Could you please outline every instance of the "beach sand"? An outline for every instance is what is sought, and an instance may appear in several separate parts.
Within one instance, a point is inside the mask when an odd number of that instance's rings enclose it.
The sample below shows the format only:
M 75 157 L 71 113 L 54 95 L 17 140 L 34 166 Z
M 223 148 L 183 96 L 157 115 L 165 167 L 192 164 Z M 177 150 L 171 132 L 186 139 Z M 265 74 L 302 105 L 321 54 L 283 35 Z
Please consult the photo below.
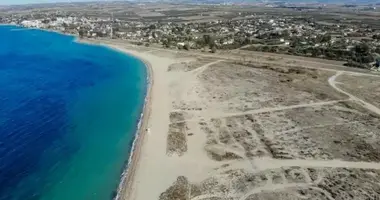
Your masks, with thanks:
M 129 46 L 125 46 L 121 44 L 112 44 L 106 43 L 107 46 L 131 55 L 138 57 L 146 63 L 150 69 L 152 82 L 150 89 L 148 100 L 144 113 L 144 117 L 139 139 L 136 143 L 131 165 L 129 167 L 126 181 L 120 186 L 119 199 L 131 199 L 135 200 L 158 199 L 161 193 L 167 189 L 179 176 L 189 176 L 195 181 L 201 181 L 213 167 L 220 165 L 209 159 L 203 150 L 203 146 L 206 140 L 206 137 L 195 138 L 194 144 L 199 144 L 197 148 L 192 148 L 193 152 L 180 157 L 167 155 L 167 140 L 170 121 L 169 116 L 173 109 L 171 95 L 171 91 L 175 90 L 176 86 L 172 84 L 183 78 L 187 80 L 192 78 L 192 75 L 186 76 L 185 74 L 169 72 L 168 67 L 176 63 L 187 62 L 194 60 L 193 59 L 175 55 L 163 56 L 156 55 L 145 51 L 134 50 Z
M 108 44 L 107 46 L 137 57 L 144 61 L 147 65 L 150 71 L 151 79 L 150 89 L 144 112 L 144 118 L 141 125 L 141 130 L 138 140 L 136 141 L 133 159 L 128 171 L 126 182 L 121 186 L 120 199 L 157 199 L 160 193 L 166 189 L 176 178 L 167 161 L 166 150 L 166 137 L 168 129 L 170 108 L 167 71 L 168 67 L 176 61 L 174 59 L 159 57 L 154 55 L 125 48 L 121 45 L 114 45 Z M 169 179 L 170 175 L 174 178 Z

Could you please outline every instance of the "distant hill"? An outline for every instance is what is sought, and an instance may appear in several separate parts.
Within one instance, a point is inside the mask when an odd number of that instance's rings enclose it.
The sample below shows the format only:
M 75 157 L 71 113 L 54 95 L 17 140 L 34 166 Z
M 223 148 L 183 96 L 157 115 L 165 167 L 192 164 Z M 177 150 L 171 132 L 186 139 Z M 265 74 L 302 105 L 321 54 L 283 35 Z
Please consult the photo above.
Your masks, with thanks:
M 335 4 L 379 4 L 380 6 L 380 0 L 284 0 L 278 1 L 280 0 L 149 0 L 152 1 L 177 2 L 196 3 L 198 3 L 215 4 L 220 3 L 271 3 L 279 3 L 306 4 L 310 3 Z

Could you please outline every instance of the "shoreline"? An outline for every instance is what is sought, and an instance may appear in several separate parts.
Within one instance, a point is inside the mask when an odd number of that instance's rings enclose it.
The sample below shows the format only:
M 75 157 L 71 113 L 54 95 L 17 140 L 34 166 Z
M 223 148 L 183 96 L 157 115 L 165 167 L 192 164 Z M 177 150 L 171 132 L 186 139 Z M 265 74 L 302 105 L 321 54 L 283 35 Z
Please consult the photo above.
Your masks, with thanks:
M 113 197 L 114 200 L 129 200 L 132 189 L 136 171 L 137 165 L 138 165 L 144 140 L 147 130 L 147 126 L 150 116 L 151 111 L 152 95 L 152 89 L 154 82 L 152 63 L 141 57 L 116 46 L 100 42 L 101 41 L 80 38 L 79 36 L 75 35 L 68 34 L 53 30 L 35 28 L 31 28 L 34 29 L 51 32 L 59 34 L 74 37 L 73 42 L 81 43 L 83 44 L 101 46 L 136 58 L 143 62 L 147 70 L 147 85 L 143 108 L 137 126 L 129 156 L 127 161 L 127 165 L 123 165 L 123 171 L 120 175 L 120 178 L 116 196 Z
M 142 51 L 127 43 L 120 42 L 109 40 L 93 40 L 83 39 L 78 41 L 91 45 L 99 45 L 130 55 L 143 61 L 149 72 L 150 81 L 146 92 L 146 101 L 144 107 L 140 128 L 135 132 L 135 138 L 132 149 L 129 153 L 129 159 L 121 176 L 117 192 L 113 197 L 117 200 L 146 200 L 157 199 L 163 191 L 167 189 L 177 177 L 177 175 L 182 174 L 182 170 L 161 167 L 168 164 L 171 166 L 177 166 L 177 162 L 167 155 L 167 136 L 169 129 L 170 120 L 169 116 L 172 109 L 172 103 L 169 98 L 170 92 L 169 80 L 177 76 L 174 75 L 168 76 L 168 70 L 169 66 L 179 61 L 177 58 L 167 57 L 157 55 Z
M 138 123 L 138 126 L 128 160 L 128 164 L 124 168 L 120 182 L 117 190 L 117 194 L 114 200 L 125 199 L 130 199 L 130 196 L 133 185 L 134 180 L 137 167 L 140 159 L 141 151 L 147 131 L 148 123 L 150 117 L 152 97 L 152 88 L 154 83 L 153 76 L 153 70 L 150 62 L 136 55 L 131 54 L 130 52 L 123 51 L 120 49 L 101 43 L 99 45 L 103 45 L 117 51 L 119 51 L 137 58 L 143 62 L 147 70 L 147 89 L 145 97 L 143 110 L 141 114 L 141 117 Z
M 83 44 L 101 46 L 136 58 L 143 62 L 147 70 L 147 85 L 143 108 L 137 126 L 129 156 L 127 160 L 127 164 L 123 166 L 123 171 L 120 175 L 119 185 L 116 190 L 117 192 L 116 196 L 113 197 L 114 200 L 126 199 L 126 200 L 130 199 L 130 196 L 133 185 L 134 180 L 137 166 L 138 165 L 142 147 L 147 130 L 148 121 L 150 117 L 152 97 L 152 89 L 154 81 L 153 73 L 153 69 L 151 63 L 145 59 L 141 57 L 116 46 L 100 42 L 101 41 L 80 38 L 79 36 L 60 32 L 56 30 L 45 29 L 37 28 L 33 28 L 23 27 L 29 29 L 33 29 L 45 31 L 73 37 L 73 42 L 75 42 Z
M 24 26 L 15 24 L 15 25 L 2 24 L 5 26 L 15 26 L 25 28 L 25 29 L 45 31 L 67 36 L 73 37 L 73 42 L 81 43 L 83 44 L 101 46 L 136 58 L 143 62 L 147 70 L 147 85 L 143 108 L 138 122 L 136 126 L 137 126 L 129 156 L 127 160 L 127 164 L 123 166 L 123 171 L 120 175 L 119 185 L 116 190 L 117 192 L 116 196 L 113 197 L 114 200 L 125 199 L 130 199 L 130 196 L 133 185 L 134 177 L 135 179 L 136 168 L 139 162 L 141 151 L 144 141 L 145 136 L 147 131 L 147 127 L 148 121 L 150 117 L 152 97 L 152 88 L 154 83 L 153 70 L 151 63 L 145 59 L 126 50 L 118 47 L 95 40 L 83 39 L 76 35 L 65 33 L 55 30 L 39 28 L 24 27 Z
M 147 85 L 143 108 L 137 125 L 137 129 L 135 133 L 132 145 L 129 156 L 127 160 L 127 164 L 123 166 L 123 171 L 120 175 L 119 185 L 116 189 L 117 193 L 113 198 L 115 200 L 126 199 L 126 200 L 130 199 L 130 196 L 133 185 L 134 177 L 135 179 L 136 168 L 139 162 L 141 151 L 144 141 L 145 136 L 147 131 L 147 127 L 148 121 L 150 117 L 152 97 L 152 89 L 154 81 L 153 73 L 153 69 L 151 63 L 145 59 L 126 50 L 118 47 L 95 40 L 85 39 L 79 37 L 79 36 L 61 32 L 56 30 L 37 28 L 25 27 L 21 25 L 12 25 L 15 26 L 33 30 L 38 30 L 45 31 L 67 36 L 73 37 L 73 42 L 75 42 L 83 44 L 101 46 L 136 58 L 143 62 L 147 70 Z
M 144 105 L 141 114 L 141 116 L 137 125 L 137 128 L 128 160 L 127 166 L 123 166 L 123 171 L 121 175 L 120 182 L 117 188 L 117 193 L 113 200 L 120 200 L 122 199 L 129 200 L 132 189 L 136 171 L 139 161 L 141 153 L 142 148 L 144 143 L 144 139 L 146 135 L 148 122 L 150 117 L 151 110 L 152 94 L 152 88 L 154 83 L 153 70 L 152 65 L 148 60 L 144 59 L 139 56 L 118 47 L 98 41 L 94 40 L 83 39 L 76 37 L 75 42 L 92 45 L 96 45 L 101 46 L 135 57 L 143 62 L 147 70 L 147 89 L 144 101 Z
M 58 30 L 45 28 L 29 27 L 24 26 L 20 24 L 1 24 L 0 22 L 0 26 L 14 26 L 20 28 L 21 31 L 21 29 L 30 30 L 37 30 L 49 32 L 58 34 L 66 36 L 70 36 L 74 38 L 74 41 L 78 42 L 80 39 L 78 35 L 69 33 L 65 33 Z
M 76 35 L 69 34 L 60 32 L 60 31 L 48 29 L 27 27 L 17 24 L 0 24 L 0 26 L 11 26 L 18 27 L 22 28 L 26 30 L 36 30 L 49 32 L 59 34 L 65 36 L 69 36 L 73 38 L 72 42 L 81 43 L 81 44 L 99 46 L 103 47 L 128 55 L 137 59 L 141 61 L 146 69 L 146 88 L 144 100 L 143 107 L 141 111 L 140 116 L 136 125 L 137 129 L 134 133 L 132 146 L 129 150 L 129 156 L 125 161 L 122 167 L 122 172 L 119 176 L 118 186 L 111 191 L 112 199 L 118 200 L 121 199 L 130 199 L 131 192 L 133 187 L 137 166 L 138 166 L 144 141 L 148 128 L 148 123 L 150 116 L 151 111 L 152 95 L 152 89 L 154 82 L 152 63 L 145 59 L 121 47 L 116 46 L 109 44 L 96 40 L 83 39 Z M 117 192 L 116 194 L 113 192 Z

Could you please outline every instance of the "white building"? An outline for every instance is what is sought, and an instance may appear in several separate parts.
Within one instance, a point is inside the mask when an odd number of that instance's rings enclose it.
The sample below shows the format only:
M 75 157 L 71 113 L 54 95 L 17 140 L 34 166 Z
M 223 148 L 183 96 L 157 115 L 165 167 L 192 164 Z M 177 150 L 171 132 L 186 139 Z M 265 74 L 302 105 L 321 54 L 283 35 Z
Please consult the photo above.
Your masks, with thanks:
M 21 26 L 22 25 L 26 27 L 30 27 L 41 28 L 43 27 L 43 23 L 39 20 L 25 20 L 21 22 Z

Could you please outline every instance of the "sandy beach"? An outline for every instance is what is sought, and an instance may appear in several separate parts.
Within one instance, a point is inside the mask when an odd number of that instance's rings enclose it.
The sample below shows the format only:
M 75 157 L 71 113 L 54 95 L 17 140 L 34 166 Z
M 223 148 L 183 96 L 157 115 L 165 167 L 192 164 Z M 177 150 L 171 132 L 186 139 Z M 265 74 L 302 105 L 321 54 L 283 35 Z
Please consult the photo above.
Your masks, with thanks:
M 195 160 L 199 154 L 184 159 L 176 156 L 171 157 L 167 155 L 167 134 L 169 130 L 168 125 L 171 123 L 169 117 L 173 108 L 170 96 L 171 83 L 181 76 L 176 76 L 180 74 L 172 74 L 168 72 L 169 66 L 181 62 L 188 62 L 195 59 L 183 57 L 176 58 L 174 55 L 162 56 L 152 54 L 148 52 L 142 52 L 127 46 L 120 44 L 100 43 L 112 48 L 137 57 L 144 61 L 150 69 L 151 82 L 148 97 L 144 111 L 144 117 L 141 127 L 141 131 L 135 145 L 133 156 L 128 171 L 126 179 L 121 185 L 119 189 L 119 199 L 135 199 L 133 200 L 157 199 L 163 191 L 164 191 L 181 175 L 190 173 L 194 173 L 191 169 L 198 168 L 195 172 L 196 177 L 199 172 L 203 174 L 211 168 L 201 169 L 196 163 L 200 160 Z M 203 158 L 203 163 L 207 163 L 209 160 L 205 154 L 200 151 L 200 158 Z M 181 163 L 186 159 L 189 163 Z M 200 140 L 201 145 L 205 140 Z M 198 176 L 199 180 L 204 176 Z
M 166 78 L 166 73 L 167 69 L 175 60 L 152 55 L 125 48 L 121 45 L 117 45 L 107 44 L 107 46 L 112 48 L 137 57 L 143 61 L 144 61 L 149 71 L 149 78 L 150 82 L 144 109 L 140 132 L 134 146 L 134 151 L 132 155 L 125 179 L 121 184 L 119 188 L 119 194 L 118 199 L 150 199 L 158 195 L 166 187 L 158 188 L 159 185 L 166 186 L 160 183 L 160 179 L 155 178 L 155 175 L 160 175 L 159 171 L 153 174 L 154 169 L 161 170 L 165 165 L 165 160 L 159 155 L 165 155 L 166 147 L 166 135 L 167 123 L 170 110 L 169 105 L 165 106 L 165 101 L 167 104 L 171 103 L 167 100 L 168 92 Z M 148 182 L 152 182 L 152 190 L 148 193 L 143 191 L 143 187 L 140 183 L 144 184 L 144 188 L 146 188 Z M 156 193 L 150 194 L 156 188 L 157 188 Z M 154 135 L 150 133 L 154 130 Z M 145 196 L 149 194 L 149 198 Z
M 129 158 L 128 163 L 126 167 L 126 171 L 124 173 L 118 188 L 118 193 L 115 199 L 130 199 L 130 193 L 133 189 L 133 185 L 134 179 L 138 164 L 140 155 L 141 154 L 141 150 L 144 144 L 144 139 L 146 136 L 148 129 L 148 123 L 150 116 L 151 111 L 152 93 L 152 89 L 154 85 L 153 71 L 151 62 L 148 61 L 142 57 L 138 56 L 138 58 L 142 60 L 147 68 L 148 76 L 147 78 L 148 82 L 147 91 L 142 116 L 140 120 L 140 126 L 136 135 L 132 148 L 132 153 Z M 125 49 L 115 46 L 109 45 L 109 47 L 122 52 L 136 56 L 137 52 L 129 51 Z
M 380 110 L 375 106 L 380 103 L 362 94 L 362 89 L 350 87 L 343 90 L 344 86 L 354 83 L 353 76 L 360 76 L 366 79 L 374 79 L 365 84 L 378 88 L 378 76 L 341 67 L 337 64 L 314 65 L 313 61 L 292 60 L 291 64 L 281 64 L 282 57 L 268 59 L 259 55 L 252 56 L 252 60 L 247 63 L 232 59 L 240 55 L 229 52 L 228 55 L 219 54 L 202 56 L 201 54 L 132 45 L 122 41 L 108 40 L 86 41 L 104 45 L 137 57 L 145 62 L 150 71 L 150 85 L 140 131 L 128 171 L 127 175 L 120 185 L 118 199 L 133 200 L 222 200 L 291 199 L 321 199 L 332 200 L 333 196 L 350 195 L 361 199 L 360 184 L 368 184 L 373 190 L 377 190 L 377 185 L 372 183 L 373 177 L 380 177 L 380 159 L 375 152 L 380 138 L 372 133 L 378 131 L 376 124 L 380 123 Z M 331 187 L 344 176 L 348 179 L 339 183 L 351 188 Z M 366 141 L 365 152 L 351 146 Z M 366 178 L 359 180 L 355 179 L 356 176 Z M 363 175 L 370 172 L 371 177 Z

